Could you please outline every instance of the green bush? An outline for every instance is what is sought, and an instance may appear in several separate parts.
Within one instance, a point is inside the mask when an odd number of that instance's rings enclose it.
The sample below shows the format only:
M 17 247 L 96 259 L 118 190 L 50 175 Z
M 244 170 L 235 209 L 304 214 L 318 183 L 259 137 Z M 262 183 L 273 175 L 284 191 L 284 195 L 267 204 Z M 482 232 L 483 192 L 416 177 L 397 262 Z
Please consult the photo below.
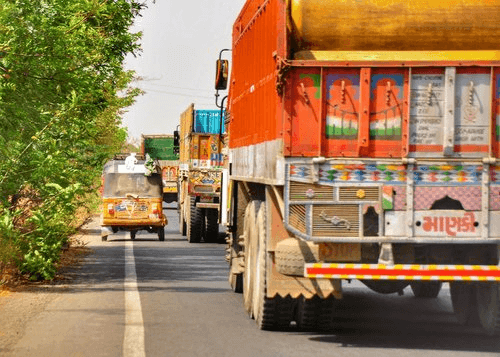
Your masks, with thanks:
M 119 151 L 126 138 L 126 129 L 122 127 L 120 114 L 125 107 L 130 106 L 141 91 L 128 87 L 135 73 L 124 70 L 123 64 L 126 54 L 138 52 L 140 33 L 131 33 L 129 29 L 145 4 L 132 0 L 97 1 L 77 0 L 54 0 L 50 1 L 10 0 L 0 4 L 0 263 L 15 262 L 21 271 L 29 274 L 35 279 L 51 279 L 55 273 L 55 264 L 59 258 L 61 249 L 76 226 L 75 214 L 78 210 L 89 206 L 88 199 L 96 196 L 103 164 L 115 153 Z

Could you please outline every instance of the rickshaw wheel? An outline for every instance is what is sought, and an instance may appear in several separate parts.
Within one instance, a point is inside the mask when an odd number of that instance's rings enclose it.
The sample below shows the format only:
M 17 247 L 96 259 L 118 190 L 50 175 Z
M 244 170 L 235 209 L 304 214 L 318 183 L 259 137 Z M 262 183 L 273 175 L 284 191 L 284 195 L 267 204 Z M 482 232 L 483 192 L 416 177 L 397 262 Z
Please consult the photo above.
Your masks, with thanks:
M 163 226 L 158 228 L 158 233 L 159 241 L 164 241 L 165 239 L 165 233 L 164 228 Z
M 130 231 L 130 237 L 133 241 L 136 237 L 136 235 L 137 231 Z

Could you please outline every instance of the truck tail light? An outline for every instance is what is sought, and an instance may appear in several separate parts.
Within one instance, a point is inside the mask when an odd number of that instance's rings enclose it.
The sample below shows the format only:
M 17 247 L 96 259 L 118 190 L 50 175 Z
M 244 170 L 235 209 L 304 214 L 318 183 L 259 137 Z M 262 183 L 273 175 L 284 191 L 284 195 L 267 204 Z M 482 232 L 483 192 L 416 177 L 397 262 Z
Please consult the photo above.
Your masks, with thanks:
M 152 212 L 154 214 L 158 214 L 159 212 L 159 208 L 160 204 L 156 203 L 154 205 L 153 203 Z
M 108 214 L 110 215 L 114 215 L 115 210 L 114 209 L 114 205 L 112 204 L 108 204 Z

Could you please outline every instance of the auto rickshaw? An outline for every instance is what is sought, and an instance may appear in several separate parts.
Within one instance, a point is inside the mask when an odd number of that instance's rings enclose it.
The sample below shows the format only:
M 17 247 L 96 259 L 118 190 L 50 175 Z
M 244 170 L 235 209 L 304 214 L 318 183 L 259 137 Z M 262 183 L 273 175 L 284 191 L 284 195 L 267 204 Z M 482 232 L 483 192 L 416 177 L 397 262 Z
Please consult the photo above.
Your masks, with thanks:
M 153 166 L 148 166 L 148 160 L 141 160 L 142 158 L 132 153 L 127 157 L 119 156 L 105 164 L 103 171 L 103 208 L 101 228 L 101 235 L 102 241 L 107 241 L 108 235 L 122 230 L 129 231 L 131 239 L 135 239 L 137 231 L 146 230 L 151 233 L 157 233 L 160 241 L 164 241 L 164 228 L 167 223 L 167 217 L 163 214 L 162 203 L 163 190 L 161 173 L 155 171 Z

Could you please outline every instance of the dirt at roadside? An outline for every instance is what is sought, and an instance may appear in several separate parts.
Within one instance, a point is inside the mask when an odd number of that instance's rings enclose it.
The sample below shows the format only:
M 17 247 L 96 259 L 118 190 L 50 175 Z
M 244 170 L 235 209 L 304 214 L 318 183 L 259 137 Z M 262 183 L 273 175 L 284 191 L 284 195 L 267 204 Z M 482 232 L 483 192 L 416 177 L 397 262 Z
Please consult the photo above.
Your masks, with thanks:
M 27 323 L 41 313 L 50 302 L 57 298 L 61 289 L 65 289 L 72 281 L 78 270 L 82 266 L 85 258 L 93 252 L 87 245 L 90 239 L 90 233 L 95 229 L 96 217 L 92 217 L 88 222 L 81 227 L 78 233 L 71 238 L 71 243 L 68 248 L 63 251 L 58 267 L 58 273 L 53 281 L 31 282 L 26 275 L 18 275 L 14 269 L 5 269 L 1 279 L 6 282 L 0 288 L 0 355 L 6 354 L 17 342 L 23 336 Z

